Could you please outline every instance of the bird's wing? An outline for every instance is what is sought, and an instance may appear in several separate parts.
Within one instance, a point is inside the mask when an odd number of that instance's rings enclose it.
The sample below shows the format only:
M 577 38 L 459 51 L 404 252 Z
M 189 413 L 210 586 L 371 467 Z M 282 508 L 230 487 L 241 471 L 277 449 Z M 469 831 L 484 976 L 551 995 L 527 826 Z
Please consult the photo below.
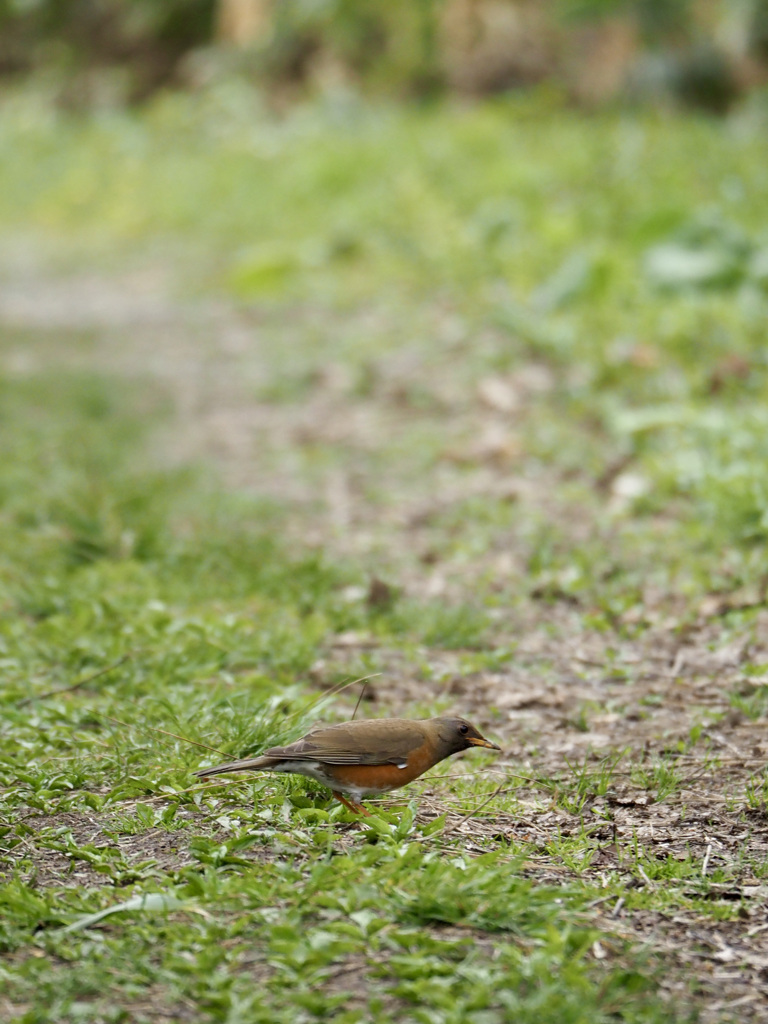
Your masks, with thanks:
M 379 720 L 354 721 L 317 729 L 290 745 L 272 748 L 264 752 L 264 756 L 294 760 L 318 761 L 329 764 L 348 765 L 406 764 L 410 752 L 422 745 L 425 739 L 422 723 L 407 720 L 383 719 Z

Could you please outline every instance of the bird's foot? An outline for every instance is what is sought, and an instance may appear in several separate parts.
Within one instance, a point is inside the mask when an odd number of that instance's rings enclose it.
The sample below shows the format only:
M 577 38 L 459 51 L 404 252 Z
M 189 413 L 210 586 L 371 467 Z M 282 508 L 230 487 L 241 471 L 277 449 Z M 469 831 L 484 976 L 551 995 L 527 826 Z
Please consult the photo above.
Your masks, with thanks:
M 371 816 L 371 812 L 360 803 L 356 803 L 348 799 L 339 792 L 337 791 L 332 791 L 333 796 L 349 810 L 353 813 L 365 816 Z

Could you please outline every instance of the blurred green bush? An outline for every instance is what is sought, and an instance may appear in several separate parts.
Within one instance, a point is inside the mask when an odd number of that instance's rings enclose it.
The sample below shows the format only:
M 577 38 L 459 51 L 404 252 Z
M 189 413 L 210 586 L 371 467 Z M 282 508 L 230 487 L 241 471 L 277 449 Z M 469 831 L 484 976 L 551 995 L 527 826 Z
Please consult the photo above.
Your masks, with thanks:
M 280 93 L 340 85 L 399 95 L 423 96 L 446 90 L 472 94 L 494 92 L 552 79 L 577 101 L 596 104 L 626 94 L 645 99 L 673 94 L 688 103 L 723 113 L 740 94 L 768 82 L 768 0 L 364 0 L 121 0 L 0 0 L 0 77 L 43 71 L 69 86 L 61 95 L 74 103 L 90 101 L 99 92 L 138 101 L 164 85 L 195 85 L 216 74 L 238 71 Z
M 0 75 L 8 76 L 43 69 L 55 71 L 64 78 L 91 67 L 123 68 L 129 73 L 131 98 L 141 98 L 171 80 L 181 57 L 191 49 L 204 45 L 212 39 L 216 0 L 0 0 Z

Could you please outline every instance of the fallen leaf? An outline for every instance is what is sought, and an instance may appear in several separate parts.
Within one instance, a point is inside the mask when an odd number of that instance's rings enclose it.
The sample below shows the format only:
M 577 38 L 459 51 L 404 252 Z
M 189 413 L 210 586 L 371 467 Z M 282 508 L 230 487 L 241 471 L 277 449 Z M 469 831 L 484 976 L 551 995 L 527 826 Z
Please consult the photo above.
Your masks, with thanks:
M 477 392 L 480 399 L 487 407 L 501 413 L 511 413 L 516 409 L 519 403 L 517 392 L 510 382 L 500 377 L 488 377 L 481 380 L 477 386 Z
M 112 914 L 137 911 L 154 912 L 165 912 L 185 908 L 190 909 L 190 901 L 182 900 L 172 894 L 158 893 L 148 893 L 111 906 L 100 911 L 82 916 L 61 930 L 64 934 L 85 929 L 95 925 Z

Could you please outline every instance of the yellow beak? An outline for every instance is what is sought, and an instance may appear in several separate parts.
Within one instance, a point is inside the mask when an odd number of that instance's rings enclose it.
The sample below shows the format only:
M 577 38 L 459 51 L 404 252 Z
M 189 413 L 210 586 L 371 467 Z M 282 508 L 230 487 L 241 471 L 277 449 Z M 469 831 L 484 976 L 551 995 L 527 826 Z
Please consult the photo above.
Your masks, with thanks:
M 482 737 L 473 737 L 468 739 L 468 742 L 472 745 L 486 748 L 494 750 L 501 750 L 500 746 Z

